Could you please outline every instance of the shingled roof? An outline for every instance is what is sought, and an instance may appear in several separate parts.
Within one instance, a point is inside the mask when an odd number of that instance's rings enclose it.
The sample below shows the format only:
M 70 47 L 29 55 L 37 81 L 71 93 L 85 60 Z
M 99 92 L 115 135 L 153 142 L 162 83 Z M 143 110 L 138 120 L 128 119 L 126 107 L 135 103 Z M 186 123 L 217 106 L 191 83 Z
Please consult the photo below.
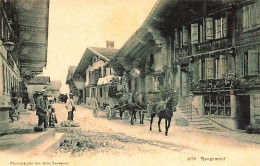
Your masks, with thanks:
M 47 90 L 60 90 L 61 86 L 61 81 L 51 81 L 51 86 L 50 84 L 47 88 Z
M 79 63 L 75 72 L 75 73 L 84 75 L 84 73 L 89 65 L 91 64 L 91 59 L 93 56 L 97 56 L 99 57 L 106 62 L 108 62 L 116 56 L 118 49 L 113 48 L 109 47 L 105 48 L 97 47 L 87 47 Z
M 92 49 L 96 51 L 97 52 L 110 60 L 115 57 L 116 53 L 117 53 L 118 49 L 111 48 L 107 48 L 95 47 L 89 47 Z
M 37 76 L 33 78 L 27 83 L 30 84 L 35 84 L 46 85 L 50 83 L 50 77 L 48 76 Z

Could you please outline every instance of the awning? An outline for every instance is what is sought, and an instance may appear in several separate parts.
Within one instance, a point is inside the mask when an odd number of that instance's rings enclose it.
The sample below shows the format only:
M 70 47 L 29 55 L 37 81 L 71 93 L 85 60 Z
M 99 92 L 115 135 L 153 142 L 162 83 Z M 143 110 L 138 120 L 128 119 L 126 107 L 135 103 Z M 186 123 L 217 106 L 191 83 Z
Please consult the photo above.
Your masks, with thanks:
M 102 85 L 111 83 L 115 83 L 120 81 L 121 77 L 112 75 L 108 76 L 102 78 L 99 78 L 98 83 L 97 81 L 97 85 Z

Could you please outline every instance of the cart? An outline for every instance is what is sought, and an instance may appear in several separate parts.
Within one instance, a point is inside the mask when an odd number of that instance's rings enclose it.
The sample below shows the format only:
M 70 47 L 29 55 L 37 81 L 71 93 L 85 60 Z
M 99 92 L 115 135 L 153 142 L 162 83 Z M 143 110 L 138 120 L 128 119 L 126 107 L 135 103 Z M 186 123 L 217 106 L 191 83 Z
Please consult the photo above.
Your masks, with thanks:
M 121 112 L 123 111 L 123 107 L 121 106 L 120 108 L 119 103 L 119 99 L 123 96 L 124 92 L 124 83 L 120 83 L 120 77 L 116 76 L 107 76 L 102 78 L 101 77 L 98 81 L 97 86 L 97 93 L 96 98 L 92 100 L 92 112 L 94 117 L 97 117 L 99 111 L 105 111 L 107 119 L 110 119 L 118 114 L 122 113 L 127 120 L 129 117 L 129 112 L 127 111 Z

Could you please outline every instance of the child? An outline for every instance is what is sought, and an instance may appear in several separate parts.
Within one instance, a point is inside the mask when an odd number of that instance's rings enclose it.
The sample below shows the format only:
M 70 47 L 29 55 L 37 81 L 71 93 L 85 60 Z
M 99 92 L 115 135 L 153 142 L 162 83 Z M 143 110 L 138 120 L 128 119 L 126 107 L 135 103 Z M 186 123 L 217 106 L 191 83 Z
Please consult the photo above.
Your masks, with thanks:
M 55 109 L 53 108 L 51 108 L 50 119 L 50 123 L 49 124 L 50 128 L 55 128 L 55 122 L 57 124 L 58 123 L 57 120 L 55 112 Z

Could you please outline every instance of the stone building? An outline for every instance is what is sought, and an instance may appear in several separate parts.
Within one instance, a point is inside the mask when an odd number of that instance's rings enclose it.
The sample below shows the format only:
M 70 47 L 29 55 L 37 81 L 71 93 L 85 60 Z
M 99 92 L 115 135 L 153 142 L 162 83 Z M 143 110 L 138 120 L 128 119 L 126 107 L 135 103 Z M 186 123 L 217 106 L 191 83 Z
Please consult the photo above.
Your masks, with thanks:
M 22 1 L 18 0 L 6 0 L 0 2 L 0 56 L 0 108 L 0 133 L 2 129 L 7 130 L 8 128 L 8 110 L 2 108 L 9 107 L 11 88 L 18 94 L 25 89 L 29 79 L 42 72 L 42 69 L 46 66 L 47 58 L 48 29 L 49 4 L 49 0 Z
M 114 72 L 112 68 L 105 67 L 105 66 L 115 55 L 117 51 L 118 50 L 114 48 L 114 42 L 112 41 L 106 41 L 107 48 L 93 47 L 87 47 L 87 48 L 82 57 L 72 77 L 72 78 L 77 89 L 78 103 L 80 104 L 82 103 L 88 105 L 86 106 L 91 106 L 92 99 L 95 98 L 99 90 L 97 90 L 97 83 L 99 79 L 110 75 L 114 75 Z

